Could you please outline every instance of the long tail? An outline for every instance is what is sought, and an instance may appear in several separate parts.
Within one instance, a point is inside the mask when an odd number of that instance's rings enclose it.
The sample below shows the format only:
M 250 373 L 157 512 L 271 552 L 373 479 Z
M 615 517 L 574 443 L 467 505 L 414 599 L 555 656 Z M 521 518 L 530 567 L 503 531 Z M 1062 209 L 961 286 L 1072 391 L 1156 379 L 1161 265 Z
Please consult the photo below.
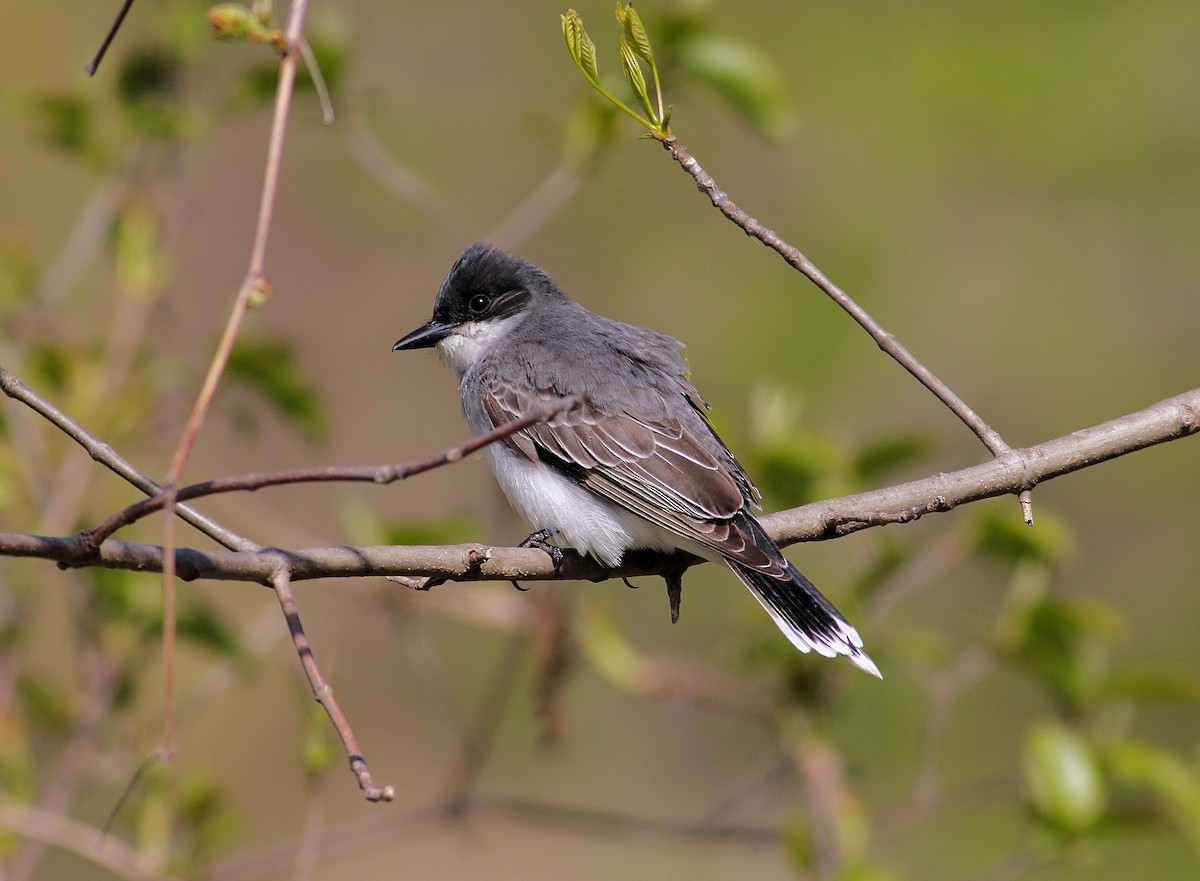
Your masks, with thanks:
M 882 678 L 880 671 L 868 655 L 862 651 L 863 642 L 858 633 L 808 579 L 789 562 L 788 569 L 789 581 L 777 578 L 727 558 L 729 566 L 771 616 L 779 628 L 797 648 L 806 653 L 813 650 L 826 657 L 846 656 L 849 661 L 870 674 Z

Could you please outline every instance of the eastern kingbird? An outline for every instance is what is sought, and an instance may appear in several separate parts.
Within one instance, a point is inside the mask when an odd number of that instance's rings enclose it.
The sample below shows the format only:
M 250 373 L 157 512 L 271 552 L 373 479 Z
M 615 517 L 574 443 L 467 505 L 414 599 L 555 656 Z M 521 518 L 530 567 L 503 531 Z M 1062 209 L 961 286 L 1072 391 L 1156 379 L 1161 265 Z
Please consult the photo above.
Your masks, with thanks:
M 678 549 L 727 565 L 750 590 L 796 648 L 830 657 L 840 654 L 865 671 L 880 676 L 855 629 L 785 557 L 751 512 L 761 501 L 757 488 L 706 419 L 707 405 L 689 379 L 681 343 L 661 333 L 595 315 L 568 297 L 549 274 L 532 264 L 482 242 L 464 250 L 438 291 L 431 320 L 396 342 L 393 351 L 436 346 L 442 358 L 459 374 L 462 411 L 472 431 L 480 434 L 567 397 L 583 395 L 582 405 L 522 430 L 485 448 L 493 470 L 509 502 L 537 529 L 554 535 L 554 541 L 615 568 L 631 548 Z

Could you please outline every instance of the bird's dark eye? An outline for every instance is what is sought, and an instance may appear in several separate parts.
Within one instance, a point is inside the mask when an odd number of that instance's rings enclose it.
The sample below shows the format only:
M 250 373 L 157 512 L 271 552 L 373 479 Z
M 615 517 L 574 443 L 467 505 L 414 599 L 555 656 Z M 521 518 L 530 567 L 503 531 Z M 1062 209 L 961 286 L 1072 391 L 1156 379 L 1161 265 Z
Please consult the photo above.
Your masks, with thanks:
M 482 314 L 487 310 L 491 302 L 491 298 L 485 294 L 477 294 L 471 298 L 468 304 L 469 310 L 474 314 Z

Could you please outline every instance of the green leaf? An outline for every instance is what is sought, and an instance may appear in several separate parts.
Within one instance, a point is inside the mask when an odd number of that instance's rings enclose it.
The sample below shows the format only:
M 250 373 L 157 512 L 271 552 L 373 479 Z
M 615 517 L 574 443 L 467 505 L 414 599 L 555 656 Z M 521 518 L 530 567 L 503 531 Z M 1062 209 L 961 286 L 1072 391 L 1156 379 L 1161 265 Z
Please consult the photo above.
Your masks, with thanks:
M 50 147 L 71 155 L 82 156 L 88 152 L 92 145 L 93 116 L 91 104 L 80 96 L 63 93 L 46 93 L 33 97 L 30 108 L 40 124 L 39 138 Z
M 619 40 L 619 50 L 625 79 L 649 117 L 655 121 L 655 112 L 647 93 L 647 85 L 636 56 L 623 36 Z
M 1036 506 L 1036 522 L 1034 526 L 1027 526 L 1021 518 L 1014 503 L 991 505 L 980 508 L 975 518 L 976 540 L 981 550 L 1005 563 L 1028 559 L 1054 565 L 1064 562 L 1072 552 L 1072 542 L 1069 528 L 1064 521 L 1042 503 Z
M 764 136 L 778 142 L 793 136 L 797 125 L 793 109 L 787 97 L 782 75 L 776 66 L 758 49 L 742 42 L 726 38 L 700 36 L 686 41 L 682 47 L 681 61 L 686 71 L 718 92 Z
M 865 484 L 871 484 L 899 469 L 914 463 L 928 455 L 932 449 L 932 443 L 927 436 L 915 434 L 889 436 L 864 446 L 855 456 L 852 466 L 860 481 Z
M 1116 780 L 1149 790 L 1159 799 L 1164 809 L 1191 839 L 1194 845 L 1200 845 L 1200 779 L 1195 768 L 1175 755 L 1157 746 L 1133 740 L 1127 740 L 1114 745 L 1107 754 L 1108 767 Z
M 616 17 L 622 28 L 622 35 L 639 57 L 649 65 L 654 67 L 654 60 L 651 45 L 646 31 L 638 14 L 632 4 L 624 5 L 618 2 L 616 8 Z
M 241 663 L 245 658 L 242 648 L 233 632 L 210 606 L 194 596 L 190 596 L 181 604 L 176 617 L 177 632 L 180 638 L 237 663 Z
M 317 391 L 303 374 L 296 360 L 291 343 L 281 338 L 273 337 L 258 339 L 246 338 L 239 340 L 231 354 L 226 369 L 226 376 L 232 385 L 241 385 L 258 393 L 295 427 L 310 440 L 320 440 L 328 434 L 327 419 Z
M 575 10 L 569 9 L 567 14 L 561 16 L 563 31 L 571 56 L 585 77 L 594 86 L 599 86 L 599 77 L 594 43 L 584 28 L 581 18 Z
M 1105 791 L 1093 751 L 1080 735 L 1057 722 L 1041 721 L 1032 726 L 1026 740 L 1024 762 L 1025 775 L 1033 808 L 1040 818 L 1059 831 L 1071 835 L 1082 833 L 1094 826 L 1103 814 L 1105 806 Z

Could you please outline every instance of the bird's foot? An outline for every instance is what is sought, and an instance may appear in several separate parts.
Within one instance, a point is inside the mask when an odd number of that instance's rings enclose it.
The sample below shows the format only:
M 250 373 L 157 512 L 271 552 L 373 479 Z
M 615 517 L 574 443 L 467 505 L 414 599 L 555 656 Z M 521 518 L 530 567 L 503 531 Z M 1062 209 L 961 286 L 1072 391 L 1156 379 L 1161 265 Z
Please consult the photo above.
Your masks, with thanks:
M 550 557 L 556 570 L 560 567 L 564 558 L 564 551 L 559 547 L 551 543 L 551 539 L 560 534 L 557 530 L 547 529 L 542 529 L 530 535 L 517 546 L 521 548 L 534 548 L 542 551 Z
M 556 572 L 561 565 L 565 555 L 561 548 L 551 543 L 550 539 L 559 534 L 557 530 L 543 529 L 530 535 L 517 546 L 521 548 L 534 548 L 542 551 L 550 557 Z M 522 586 L 515 578 L 510 581 L 514 588 L 523 592 L 529 589 Z

